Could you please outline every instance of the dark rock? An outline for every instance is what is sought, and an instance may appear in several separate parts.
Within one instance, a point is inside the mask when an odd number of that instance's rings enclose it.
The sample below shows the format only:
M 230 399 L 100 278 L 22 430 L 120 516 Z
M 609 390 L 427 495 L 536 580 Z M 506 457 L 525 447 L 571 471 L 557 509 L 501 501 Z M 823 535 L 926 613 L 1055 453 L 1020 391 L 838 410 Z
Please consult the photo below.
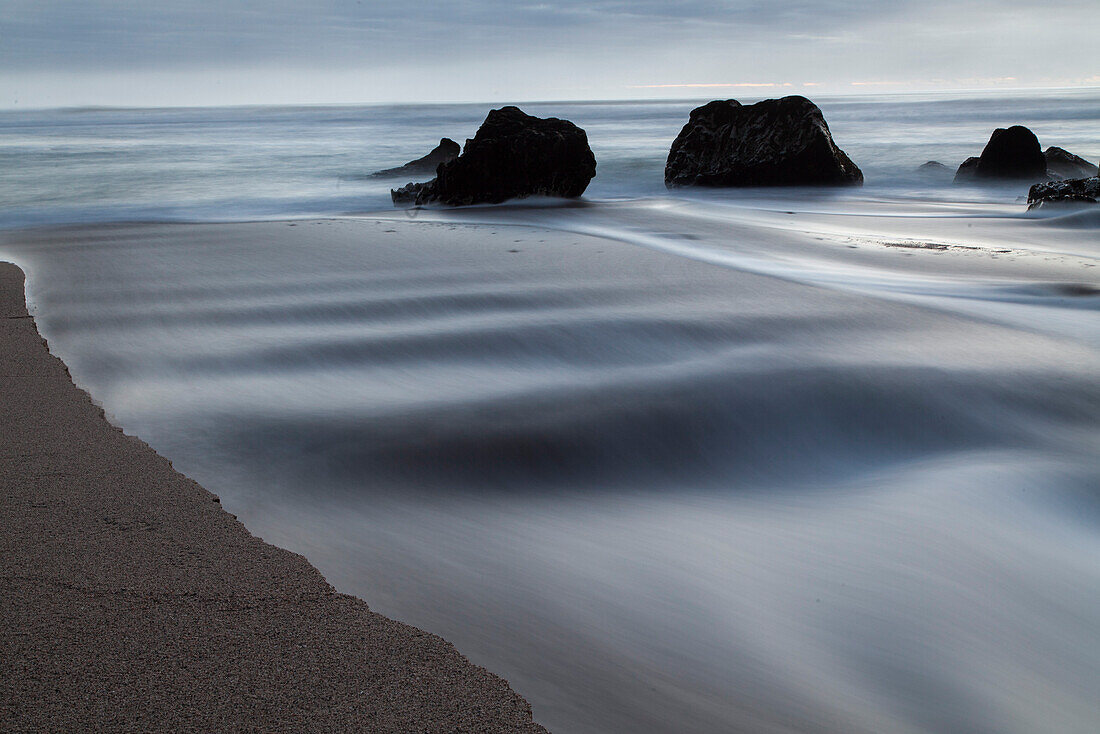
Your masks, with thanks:
M 410 182 L 404 186 L 396 189 L 391 189 L 391 198 L 394 205 L 404 204 L 405 205 L 416 205 L 430 201 L 431 188 L 435 183 L 435 178 L 431 181 L 422 183 Z
M 431 174 L 436 172 L 439 165 L 459 157 L 461 149 L 458 143 L 448 138 L 442 138 L 438 146 L 425 156 L 405 164 L 399 167 L 381 170 L 373 173 L 371 177 L 389 177 L 401 175 Z
M 402 203 L 413 204 L 424 203 L 418 200 L 422 192 L 424 193 L 425 201 L 430 193 L 430 186 L 436 182 L 434 180 L 430 182 L 420 183 L 411 182 L 397 189 L 391 189 L 391 198 L 395 204 Z
M 749 186 L 863 184 L 863 173 L 835 144 L 819 107 L 802 96 L 790 96 L 780 99 L 766 100 L 744 107 L 735 100 L 716 100 L 693 110 L 688 121 L 672 144 L 665 168 L 665 184 L 670 187 L 691 185 L 722 187 Z
M 1100 177 L 1083 178 L 1049 182 L 1035 184 L 1030 188 L 1028 196 L 1029 210 L 1044 207 L 1071 204 L 1096 204 L 1100 198 Z
M 969 157 L 961 164 L 956 172 L 954 179 L 955 183 L 971 181 L 975 178 L 976 170 L 980 159 L 977 157 Z
M 917 167 L 916 172 L 925 176 L 939 178 L 947 178 L 951 176 L 951 169 L 947 166 L 937 161 L 929 161 Z
M 1036 136 L 1027 127 L 1013 126 L 1007 129 L 998 128 L 992 134 L 973 171 L 973 180 L 1024 180 L 1033 182 L 1046 180 L 1046 162 Z M 955 178 L 959 181 L 959 172 Z
M 543 119 L 527 115 L 513 105 L 490 112 L 473 139 L 467 140 L 463 153 L 455 159 L 439 166 L 436 179 L 426 183 L 412 184 L 390 192 L 394 203 L 422 204 L 439 203 L 453 206 L 480 203 L 499 203 L 509 199 L 539 195 L 569 198 L 580 197 L 595 174 L 596 160 L 588 144 L 586 133 L 571 122 L 554 118 Z
M 1076 179 L 1092 177 L 1097 175 L 1099 169 L 1086 160 L 1059 147 L 1051 146 L 1043 153 L 1046 164 L 1048 177 L 1055 179 Z

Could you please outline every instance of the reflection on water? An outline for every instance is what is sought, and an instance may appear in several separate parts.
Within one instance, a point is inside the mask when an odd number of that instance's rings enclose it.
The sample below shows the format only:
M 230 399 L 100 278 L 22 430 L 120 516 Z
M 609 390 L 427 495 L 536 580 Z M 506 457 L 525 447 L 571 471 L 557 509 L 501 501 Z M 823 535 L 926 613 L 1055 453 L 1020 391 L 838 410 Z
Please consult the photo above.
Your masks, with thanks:
M 506 677 L 534 706 L 536 718 L 557 732 L 1090 732 L 1100 720 L 1100 534 L 1097 530 L 1100 471 L 1100 361 L 1097 349 L 1096 245 L 1077 228 L 960 207 L 946 216 L 930 203 L 901 216 L 868 203 L 845 215 L 786 211 L 787 201 L 729 207 L 664 200 L 556 209 L 519 207 L 355 220 L 198 227 L 135 226 L 10 236 L 2 248 L 30 271 L 30 290 L 44 334 L 110 414 L 212 490 L 260 536 L 306 554 L 339 589 L 362 595 L 374 609 L 444 635 L 469 657 Z M 887 246 L 903 236 L 960 248 L 917 250 Z

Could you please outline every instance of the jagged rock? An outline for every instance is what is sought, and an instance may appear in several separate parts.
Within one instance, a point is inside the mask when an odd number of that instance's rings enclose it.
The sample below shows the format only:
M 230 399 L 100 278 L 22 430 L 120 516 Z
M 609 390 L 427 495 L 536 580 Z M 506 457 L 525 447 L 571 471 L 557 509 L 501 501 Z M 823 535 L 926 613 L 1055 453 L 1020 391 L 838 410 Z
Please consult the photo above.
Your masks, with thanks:
M 1046 162 L 1036 136 L 1028 128 L 1021 126 L 1013 126 L 1006 129 L 998 128 L 992 134 L 973 171 L 973 179 L 978 180 L 1013 180 L 1042 181 L 1046 179 Z M 959 175 L 962 171 L 962 166 L 956 176 L 956 181 L 960 180 Z
M 429 187 L 435 183 L 434 178 L 431 182 L 419 183 L 411 182 L 398 189 L 391 189 L 391 198 L 395 204 L 402 203 L 415 204 L 424 203 L 430 194 Z M 417 201 L 423 191 L 424 195 L 424 201 Z
M 1078 179 L 1096 176 L 1099 168 L 1086 160 L 1059 147 L 1051 146 L 1046 149 L 1043 154 L 1045 159 L 1048 176 L 1053 179 Z
M 961 164 L 956 172 L 954 179 L 955 183 L 968 182 L 974 179 L 978 163 L 980 159 L 977 157 L 969 157 Z
M 932 178 L 947 178 L 951 176 L 951 169 L 947 166 L 937 161 L 929 161 L 917 167 L 916 172 L 924 176 Z
M 467 140 L 463 154 L 439 166 L 436 179 L 425 183 L 414 183 L 390 192 L 395 204 L 413 204 L 440 203 L 453 206 L 480 203 L 499 203 L 509 199 L 539 195 L 568 198 L 580 197 L 595 174 L 596 160 L 589 146 L 585 131 L 568 121 L 552 118 L 543 119 L 527 115 L 513 105 L 490 112 L 473 139 Z
M 688 121 L 672 144 L 665 168 L 665 182 L 668 187 L 693 185 L 720 187 L 798 185 L 828 185 L 863 184 L 863 173 L 834 142 L 820 109 L 811 101 L 801 96 L 789 96 L 781 99 L 772 99 L 745 106 L 734 100 L 716 100 L 691 111 Z
M 438 165 L 457 158 L 460 153 L 461 149 L 458 143 L 448 138 L 442 138 L 438 146 L 423 157 L 409 162 L 399 167 L 381 170 L 373 173 L 371 177 L 389 177 L 401 175 L 431 174 L 436 172 Z
M 1100 177 L 1092 177 L 1048 182 L 1036 184 L 1030 188 L 1028 196 L 1029 210 L 1042 207 L 1079 203 L 1084 204 L 1096 204 L 1100 198 Z

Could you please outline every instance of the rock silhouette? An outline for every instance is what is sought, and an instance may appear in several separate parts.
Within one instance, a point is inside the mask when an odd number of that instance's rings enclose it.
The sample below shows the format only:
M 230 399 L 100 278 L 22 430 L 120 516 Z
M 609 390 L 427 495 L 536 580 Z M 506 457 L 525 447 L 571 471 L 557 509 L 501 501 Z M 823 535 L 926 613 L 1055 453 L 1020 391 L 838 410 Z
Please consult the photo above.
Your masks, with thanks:
M 970 182 L 975 178 L 976 170 L 980 159 L 975 156 L 966 159 L 959 167 L 956 172 L 954 179 L 954 183 Z
M 1031 130 L 1022 126 L 1014 126 L 1007 128 L 997 128 L 992 134 L 971 172 L 969 165 L 972 159 L 968 159 L 957 171 L 955 180 L 1011 180 L 1042 181 L 1046 179 L 1047 165 L 1037 138 Z
M 916 168 L 916 172 L 926 177 L 942 179 L 950 177 L 952 173 L 949 167 L 938 161 L 928 161 Z
M 857 185 L 863 182 L 862 172 L 834 142 L 820 109 L 804 96 L 791 96 L 780 99 L 771 99 L 745 106 L 734 100 L 716 100 L 693 110 L 688 121 L 672 144 L 665 168 L 665 184 L 670 187 L 690 185 L 720 187 L 806 185 Z
M 1045 159 L 1048 176 L 1053 179 L 1076 179 L 1092 177 L 1098 175 L 1098 168 L 1083 158 L 1073 154 L 1059 147 L 1051 146 L 1046 149 L 1043 154 Z
M 435 179 L 425 183 L 412 183 L 390 192 L 395 204 L 416 204 L 438 203 L 454 206 L 482 203 L 499 203 L 509 199 L 536 196 L 575 198 L 582 194 L 595 174 L 596 160 L 589 146 L 585 131 L 567 120 L 529 116 L 513 105 L 490 112 L 473 139 L 467 140 L 464 151 L 455 159 L 440 165 Z
M 442 138 L 438 146 L 424 156 L 398 167 L 378 171 L 372 174 L 372 177 L 387 177 L 401 175 L 434 174 L 440 164 L 457 158 L 460 153 L 461 149 L 458 143 L 448 138 Z

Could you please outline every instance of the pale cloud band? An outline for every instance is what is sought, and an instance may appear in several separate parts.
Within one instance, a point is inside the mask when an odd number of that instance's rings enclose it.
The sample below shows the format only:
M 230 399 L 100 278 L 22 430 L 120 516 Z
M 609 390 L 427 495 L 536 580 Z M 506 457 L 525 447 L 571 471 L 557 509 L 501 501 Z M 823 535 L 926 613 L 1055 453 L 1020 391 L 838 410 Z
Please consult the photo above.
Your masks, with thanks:
M 959 2 L 952 0 L 796 0 L 789 2 L 754 0 L 596 0 L 592 2 L 520 3 L 503 0 L 401 3 L 347 0 L 216 0 L 7 0 L 0 24 L 0 104 L 162 103 L 162 88 L 170 83 L 180 103 L 263 102 L 364 102 L 379 101 L 615 98 L 666 93 L 689 95 L 710 88 L 753 89 L 817 87 L 822 90 L 909 89 L 973 86 L 1098 84 L 1094 40 L 1100 28 L 1100 5 L 1094 0 L 1064 0 L 1055 7 L 1040 7 L 1030 0 Z

